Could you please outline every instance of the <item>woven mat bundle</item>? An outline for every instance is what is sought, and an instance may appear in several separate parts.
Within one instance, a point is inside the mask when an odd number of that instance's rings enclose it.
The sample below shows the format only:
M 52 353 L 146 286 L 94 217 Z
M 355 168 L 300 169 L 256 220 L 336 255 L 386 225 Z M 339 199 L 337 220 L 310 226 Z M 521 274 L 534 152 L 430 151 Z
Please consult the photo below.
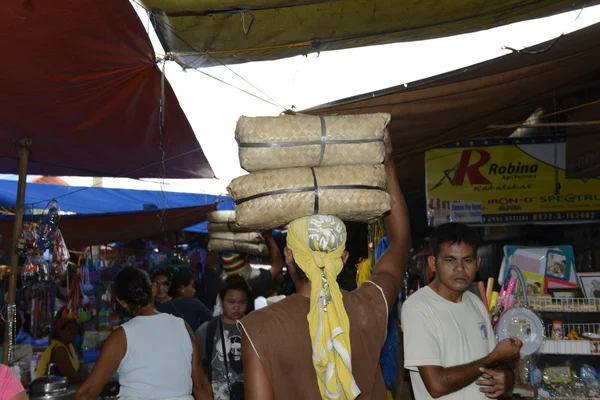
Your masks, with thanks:
M 384 159 L 384 149 L 383 138 L 384 130 L 390 120 L 390 114 L 380 113 L 376 114 L 336 116 L 286 115 L 275 117 L 260 117 L 252 118 L 242 116 L 238 121 L 236 129 L 236 138 L 239 148 L 240 166 L 249 172 L 264 170 L 299 167 L 314 167 L 382 163 Z
M 265 256 L 269 256 L 269 251 L 261 234 L 254 232 L 242 233 L 220 232 L 209 234 L 208 250 L 216 252 L 226 252 L 233 251 L 252 255 Z
M 208 224 L 208 233 L 225 232 L 249 232 L 249 230 L 240 227 L 236 224 L 235 219 L 235 211 L 215 211 L 207 214 Z
M 213 223 L 222 223 L 226 224 L 231 223 L 235 223 L 235 211 L 214 211 L 207 214 L 207 218 L 208 222 Z
M 345 220 L 368 222 L 375 220 L 391 209 L 390 198 L 386 190 L 386 177 L 384 164 L 376 165 L 350 165 L 314 168 L 294 168 L 260 171 L 234 179 L 227 188 L 236 205 L 235 221 L 241 227 L 257 230 L 267 230 L 282 226 L 297 218 L 315 214 L 333 214 Z

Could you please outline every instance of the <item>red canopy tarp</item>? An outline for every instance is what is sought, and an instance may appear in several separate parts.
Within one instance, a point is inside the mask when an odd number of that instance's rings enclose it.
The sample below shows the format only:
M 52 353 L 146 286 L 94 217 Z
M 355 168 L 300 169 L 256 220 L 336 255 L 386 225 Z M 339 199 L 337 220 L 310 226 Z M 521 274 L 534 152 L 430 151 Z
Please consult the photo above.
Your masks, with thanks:
M 4 2 L 2 23 L 0 29 L 5 57 L 0 67 L 0 173 L 16 173 L 18 169 L 13 141 L 30 137 L 33 141 L 28 173 L 48 175 L 105 176 L 189 178 L 213 178 L 214 174 L 170 85 L 165 81 L 164 133 L 159 131 L 161 88 L 161 72 L 155 64 L 154 52 L 148 36 L 135 11 L 127 0 L 19 1 Z M 163 171 L 161 141 L 166 163 Z
M 418 82 L 363 95 L 307 110 L 310 114 L 353 114 L 383 112 L 390 113 L 392 117 L 389 127 L 394 146 L 394 158 L 401 183 L 406 191 L 411 190 L 424 191 L 425 181 L 425 151 L 451 142 L 474 137 L 504 136 L 510 134 L 511 130 L 490 130 L 490 125 L 519 123 L 526 120 L 538 107 L 545 107 L 548 113 L 558 112 L 559 117 L 565 115 L 561 110 L 600 99 L 600 24 L 596 24 L 553 41 L 538 45 L 529 49 Z M 546 118 L 541 122 L 555 122 L 552 118 Z
M 168 209 L 158 210 L 129 213 L 123 213 L 77 216 L 62 216 L 60 224 L 60 228 L 68 248 L 74 248 L 147 238 L 155 237 L 179 231 L 205 221 L 207 213 L 217 210 L 216 204 L 199 206 Z M 4 216 L 0 221 L 0 233 L 2 237 L 1 247 L 6 251 L 10 251 L 14 218 Z

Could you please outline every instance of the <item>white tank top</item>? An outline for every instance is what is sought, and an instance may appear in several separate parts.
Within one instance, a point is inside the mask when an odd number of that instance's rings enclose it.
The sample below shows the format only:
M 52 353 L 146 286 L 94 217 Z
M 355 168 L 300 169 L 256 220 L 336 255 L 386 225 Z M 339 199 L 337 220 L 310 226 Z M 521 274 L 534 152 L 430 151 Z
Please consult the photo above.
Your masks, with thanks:
M 190 337 L 183 320 L 168 314 L 160 314 L 151 316 L 138 316 L 122 325 L 127 337 L 127 348 L 126 353 L 117 370 L 119 377 L 120 390 L 119 397 L 123 397 L 143 399 L 164 399 L 188 396 L 192 393 L 191 365 L 193 348 Z

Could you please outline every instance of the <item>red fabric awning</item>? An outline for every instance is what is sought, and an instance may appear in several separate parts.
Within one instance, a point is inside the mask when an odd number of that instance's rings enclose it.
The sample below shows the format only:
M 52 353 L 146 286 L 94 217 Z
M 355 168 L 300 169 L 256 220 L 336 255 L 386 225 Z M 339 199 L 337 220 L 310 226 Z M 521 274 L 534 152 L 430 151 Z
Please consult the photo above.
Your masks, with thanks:
M 135 11 L 127 0 L 66 0 L 58 2 L 44 1 L 5 1 L 0 29 L 5 57 L 0 67 L 0 173 L 16 173 L 18 168 L 13 142 L 21 138 L 31 138 L 33 143 L 29 166 L 29 174 L 56 175 L 190 178 L 213 178 L 214 174 L 170 85 L 165 81 L 164 133 L 159 130 L 161 90 L 161 72 L 155 64 L 154 51 L 147 34 Z M 166 167 L 162 167 L 163 153 Z
M 216 204 L 200 206 L 169 209 L 163 210 L 147 211 L 143 212 L 80 216 L 62 216 L 60 224 L 60 228 L 68 248 L 75 248 L 93 245 L 97 245 L 159 236 L 179 231 L 190 226 L 206 221 L 206 214 L 217 209 Z M 0 220 L 0 233 L 2 237 L 1 248 L 6 251 L 10 251 L 14 218 Z

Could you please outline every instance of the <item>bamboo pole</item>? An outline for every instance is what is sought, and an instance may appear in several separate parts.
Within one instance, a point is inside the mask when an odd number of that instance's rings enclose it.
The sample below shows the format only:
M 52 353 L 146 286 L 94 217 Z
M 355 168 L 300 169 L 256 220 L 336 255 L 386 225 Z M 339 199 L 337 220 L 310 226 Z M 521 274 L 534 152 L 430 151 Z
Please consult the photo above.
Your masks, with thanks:
M 15 306 L 17 279 L 19 275 L 19 257 L 15 251 L 22 228 L 23 223 L 27 170 L 30 152 L 30 148 L 32 144 L 31 139 L 25 138 L 17 141 L 19 161 L 19 176 L 17 193 L 15 219 L 14 220 L 11 254 L 10 272 L 9 279 L 9 289 L 7 303 L 9 310 Z M 11 330 L 16 329 L 13 325 L 13 318 L 10 318 L 6 323 L 3 348 L 3 364 L 8 365 L 14 361 L 8 357 L 12 356 L 13 336 Z

